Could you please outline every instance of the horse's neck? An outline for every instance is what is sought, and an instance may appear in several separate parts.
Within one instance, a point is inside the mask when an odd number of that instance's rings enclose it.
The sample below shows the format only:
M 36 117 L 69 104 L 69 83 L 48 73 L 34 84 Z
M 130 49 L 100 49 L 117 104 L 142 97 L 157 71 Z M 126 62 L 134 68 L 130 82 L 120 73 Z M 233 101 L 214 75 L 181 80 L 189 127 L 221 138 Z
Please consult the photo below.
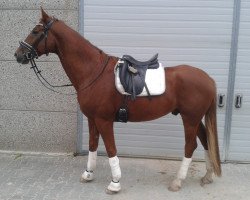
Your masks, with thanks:
M 61 22 L 62 23 L 61 28 L 57 33 L 56 31 L 54 35 L 56 39 L 57 52 L 56 52 L 59 57 L 64 69 L 76 90 L 92 80 L 96 69 L 100 66 L 100 62 L 104 59 L 100 53 L 99 50 L 92 45 L 75 31 L 65 25 Z

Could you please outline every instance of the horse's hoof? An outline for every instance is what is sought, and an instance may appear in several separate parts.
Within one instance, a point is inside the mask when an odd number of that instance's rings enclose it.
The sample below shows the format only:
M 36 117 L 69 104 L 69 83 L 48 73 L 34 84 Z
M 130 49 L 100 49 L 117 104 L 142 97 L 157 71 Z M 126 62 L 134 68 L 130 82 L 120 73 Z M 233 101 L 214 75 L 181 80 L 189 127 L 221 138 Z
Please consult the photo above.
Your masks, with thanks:
M 111 182 L 107 188 L 106 191 L 106 193 L 111 195 L 114 194 L 118 193 L 121 189 L 121 186 L 120 182 L 115 182 L 111 181 Z
M 214 180 L 210 177 L 204 176 L 202 179 L 201 177 L 200 184 L 202 187 L 206 184 L 211 184 L 213 181 Z
M 169 191 L 176 192 L 180 190 L 181 188 L 181 180 L 175 179 L 175 181 L 174 179 L 168 188 Z
M 105 191 L 107 193 L 105 194 L 112 195 L 116 194 L 120 191 L 112 191 L 107 188 Z
M 82 177 L 80 177 L 80 182 L 82 183 L 86 183 L 91 181 L 86 180 Z
M 92 181 L 94 178 L 94 173 L 92 172 L 85 171 L 82 175 L 80 179 L 80 182 L 84 183 Z
M 169 191 L 176 192 L 180 190 L 181 188 L 181 186 L 178 186 L 174 185 L 176 186 L 170 185 L 168 188 Z

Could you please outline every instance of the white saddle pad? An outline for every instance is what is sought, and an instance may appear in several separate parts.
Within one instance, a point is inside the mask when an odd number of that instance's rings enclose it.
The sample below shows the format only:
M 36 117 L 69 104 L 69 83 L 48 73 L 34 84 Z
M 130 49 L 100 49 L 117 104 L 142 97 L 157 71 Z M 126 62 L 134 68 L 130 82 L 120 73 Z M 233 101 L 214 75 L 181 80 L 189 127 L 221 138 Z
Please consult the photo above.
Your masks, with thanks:
M 165 73 L 164 68 L 160 62 L 159 64 L 159 68 L 155 69 L 148 69 L 146 72 L 146 74 L 145 81 L 149 90 L 151 96 L 158 95 L 160 95 L 164 93 L 166 88 L 165 79 Z M 120 81 L 119 74 L 119 69 L 116 64 L 115 70 L 114 68 L 115 78 L 115 84 L 116 88 L 121 94 L 126 95 L 132 95 L 127 92 L 126 93 Z M 138 96 L 148 96 L 148 95 L 145 88 L 145 86 L 141 94 L 137 95 Z

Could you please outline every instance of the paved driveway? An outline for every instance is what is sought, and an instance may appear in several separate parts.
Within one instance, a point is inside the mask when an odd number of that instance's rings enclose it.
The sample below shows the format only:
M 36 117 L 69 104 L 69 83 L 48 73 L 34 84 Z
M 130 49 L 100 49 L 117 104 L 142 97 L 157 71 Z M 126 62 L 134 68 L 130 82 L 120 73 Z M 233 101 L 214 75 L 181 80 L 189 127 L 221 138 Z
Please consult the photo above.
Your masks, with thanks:
M 183 188 L 178 192 L 171 192 L 167 190 L 168 185 L 175 175 L 181 162 L 174 161 L 147 159 L 120 158 L 122 174 L 122 191 L 115 195 L 106 195 L 105 188 L 109 183 L 111 179 L 111 174 L 107 157 L 98 157 L 97 167 L 95 180 L 90 183 L 80 183 L 79 179 L 86 163 L 87 156 L 72 157 L 74 156 L 46 156 L 38 155 L 34 156 L 26 155 L 20 155 L 0 154 L 0 199 L 3 200 L 11 199 L 36 200 L 44 199 L 49 200 L 79 200 L 143 200 L 209 200 L 231 200 L 250 199 L 250 164 L 223 164 L 223 174 L 222 178 L 215 178 L 214 183 L 201 188 L 199 184 L 199 179 L 205 174 L 205 165 L 201 162 L 193 162 L 189 171 L 187 179 L 183 182 Z

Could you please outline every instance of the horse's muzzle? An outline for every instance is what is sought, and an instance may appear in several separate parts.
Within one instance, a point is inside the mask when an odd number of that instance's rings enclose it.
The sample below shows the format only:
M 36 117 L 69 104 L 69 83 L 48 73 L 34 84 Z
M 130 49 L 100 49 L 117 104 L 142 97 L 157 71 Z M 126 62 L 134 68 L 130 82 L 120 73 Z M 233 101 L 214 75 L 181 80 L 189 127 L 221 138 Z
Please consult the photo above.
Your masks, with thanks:
M 14 56 L 15 56 L 17 62 L 23 64 L 28 64 L 29 62 L 29 61 L 25 55 L 15 52 Z

